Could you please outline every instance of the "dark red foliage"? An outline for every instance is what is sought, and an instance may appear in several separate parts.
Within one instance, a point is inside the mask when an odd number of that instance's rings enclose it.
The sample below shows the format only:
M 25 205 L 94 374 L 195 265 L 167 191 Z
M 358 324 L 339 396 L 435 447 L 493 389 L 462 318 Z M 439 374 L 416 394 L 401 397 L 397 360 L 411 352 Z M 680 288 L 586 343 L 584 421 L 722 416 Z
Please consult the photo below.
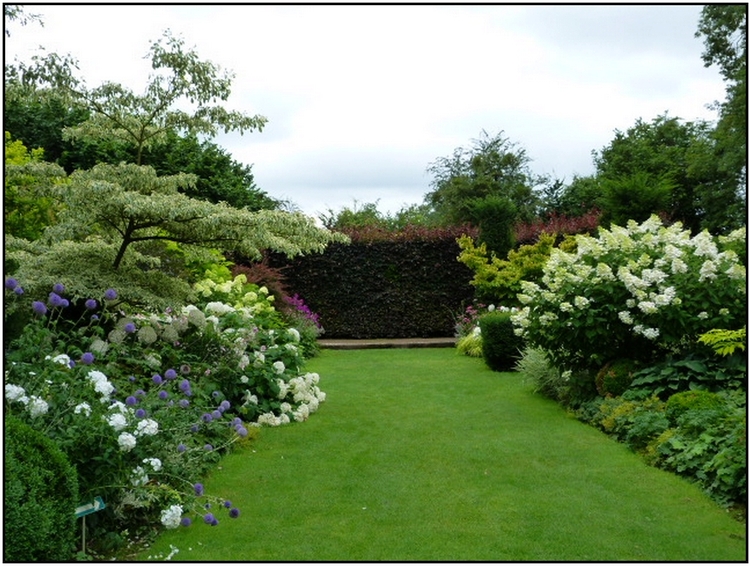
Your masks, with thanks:
M 268 264 L 267 258 L 259 262 L 240 264 L 236 264 L 231 267 L 232 276 L 235 277 L 240 274 L 244 274 L 247 278 L 247 282 L 266 287 L 271 295 L 276 296 L 276 305 L 283 308 L 289 304 L 283 302 L 283 298 L 288 295 L 285 279 L 281 269 L 273 267 Z
M 570 217 L 560 214 L 552 213 L 547 220 L 539 218 L 530 223 L 519 223 L 514 227 L 517 245 L 534 244 L 538 239 L 541 233 L 555 234 L 559 236 L 570 234 L 592 233 L 598 228 L 602 213 L 598 209 L 593 209 L 579 217 Z

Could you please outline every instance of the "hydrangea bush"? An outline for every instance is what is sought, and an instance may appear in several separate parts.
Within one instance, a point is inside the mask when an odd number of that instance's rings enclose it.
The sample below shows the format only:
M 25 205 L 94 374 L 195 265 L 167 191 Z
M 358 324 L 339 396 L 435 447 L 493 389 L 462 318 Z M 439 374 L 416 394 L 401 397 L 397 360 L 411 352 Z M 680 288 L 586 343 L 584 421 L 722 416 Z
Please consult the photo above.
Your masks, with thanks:
M 525 306 L 513 316 L 516 332 L 524 337 L 529 345 L 543 349 L 556 367 L 562 370 L 596 370 L 608 361 L 619 358 L 633 358 L 648 362 L 693 346 L 697 337 L 713 328 L 739 328 L 744 324 L 746 313 L 746 270 L 737 251 L 745 245 L 747 231 L 743 228 L 717 239 L 706 231 L 693 236 L 678 223 L 665 227 L 656 215 L 641 224 L 631 221 L 626 227 L 612 226 L 610 230 L 600 229 L 596 237 L 576 235 L 577 250 L 572 254 L 553 248 L 540 283 L 523 282 L 519 299 Z
M 45 301 L 31 301 L 15 279 L 5 280 L 6 301 L 24 301 L 33 314 L 29 324 L 6 352 L 5 410 L 45 433 L 62 448 L 78 471 L 82 501 L 101 495 L 108 506 L 98 519 L 111 533 L 159 522 L 168 529 L 197 522 L 215 526 L 224 517 L 236 518 L 241 514 L 231 503 L 205 493 L 198 480 L 234 444 L 252 437 L 258 427 L 306 420 L 325 399 L 317 374 L 301 372 L 304 361 L 297 329 L 285 326 L 264 289 L 243 283 L 242 276 L 226 284 L 197 286 L 203 301 L 180 309 L 154 313 L 121 311 L 114 288 L 99 298 L 76 302 L 65 297 L 65 287 L 56 284 Z

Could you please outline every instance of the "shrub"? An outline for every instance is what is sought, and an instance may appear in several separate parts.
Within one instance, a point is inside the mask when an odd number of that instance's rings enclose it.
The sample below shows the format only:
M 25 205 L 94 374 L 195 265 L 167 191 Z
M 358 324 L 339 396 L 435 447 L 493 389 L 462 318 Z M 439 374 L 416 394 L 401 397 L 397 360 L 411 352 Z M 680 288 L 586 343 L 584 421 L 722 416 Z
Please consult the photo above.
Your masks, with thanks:
M 745 238 L 745 229 L 737 230 L 722 240 L 716 240 L 706 231 L 692 237 L 679 223 L 665 228 L 657 217 L 653 216 L 643 224 L 629 222 L 627 228 L 614 226 L 609 230 L 600 229 L 596 238 L 582 235 L 576 236 L 577 248 L 575 254 L 553 249 L 540 283 L 522 281 L 523 293 L 517 297 L 526 306 L 513 318 L 520 332 L 531 345 L 544 349 L 558 367 L 566 369 L 597 369 L 608 360 L 630 357 L 638 361 L 649 362 L 663 358 L 667 353 L 692 347 L 692 337 L 717 327 L 740 327 L 746 315 L 746 274 L 738 255 L 728 244 Z
M 534 392 L 544 395 L 558 401 L 563 398 L 568 387 L 569 376 L 563 376 L 559 370 L 552 366 L 544 351 L 536 348 L 526 347 L 523 351 L 521 358 L 516 364 L 515 369 L 524 374 L 525 377 L 534 384 Z
M 482 338 L 482 347 L 483 357 L 488 366 L 494 371 L 511 371 L 520 355 L 523 345 L 523 340 L 515 334 L 511 320 L 511 313 L 494 311 L 483 316 L 479 321 Z
M 482 339 L 480 327 L 476 327 L 474 332 L 460 337 L 456 343 L 456 347 L 459 353 L 472 357 L 480 358 L 483 356 L 482 349 Z
M 664 405 L 656 396 L 640 401 L 625 400 L 621 397 L 614 397 L 604 400 L 600 406 L 600 415 L 597 422 L 601 429 L 621 441 L 627 443 L 629 447 L 636 451 L 645 449 L 649 442 L 663 433 L 669 426 L 669 422 L 665 414 Z
M 734 354 L 737 349 L 746 350 L 746 326 L 738 330 L 713 329 L 699 336 L 698 341 L 703 344 L 710 346 L 718 356 L 728 356 Z
M 580 216 L 573 217 L 562 214 L 553 213 L 545 220 L 539 218 L 529 223 L 518 223 L 514 228 L 516 239 L 519 244 L 534 244 L 544 234 L 552 234 L 558 236 L 595 232 L 598 227 L 602 213 L 595 208 Z
M 598 393 L 603 397 L 612 396 L 618 396 L 624 393 L 633 380 L 634 373 L 638 365 L 633 360 L 627 359 L 620 359 L 607 364 L 597 373 L 596 380 L 596 385 Z
M 6 416 L 4 423 L 4 562 L 47 562 L 70 561 L 74 555 L 77 532 L 74 510 L 78 505 L 78 480 L 76 471 L 59 448 L 41 432 L 34 429 L 11 416 Z
M 675 424 L 680 417 L 688 411 L 695 410 L 701 411 L 712 410 L 718 410 L 726 405 L 726 401 L 719 394 L 706 391 L 695 390 L 678 393 L 673 395 L 667 400 L 666 407 L 666 414 L 672 424 Z

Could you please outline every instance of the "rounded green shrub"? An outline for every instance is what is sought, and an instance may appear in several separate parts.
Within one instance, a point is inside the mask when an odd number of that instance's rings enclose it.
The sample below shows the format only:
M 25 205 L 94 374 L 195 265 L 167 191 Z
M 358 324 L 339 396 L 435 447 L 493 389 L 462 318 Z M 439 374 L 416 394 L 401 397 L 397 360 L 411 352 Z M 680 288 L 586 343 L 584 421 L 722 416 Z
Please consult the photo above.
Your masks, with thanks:
M 502 312 L 494 311 L 483 316 L 478 320 L 481 331 L 483 356 L 486 363 L 493 371 L 512 371 L 519 358 L 524 345 L 523 339 L 515 334 L 510 312 Z
M 619 396 L 626 391 L 633 380 L 634 373 L 638 368 L 637 364 L 633 360 L 625 359 L 618 359 L 607 364 L 597 373 L 596 380 L 596 385 L 598 393 L 603 397 L 612 396 Z
M 77 536 L 75 510 L 78 503 L 78 480 L 75 470 L 61 450 L 45 435 L 7 414 L 5 418 L 4 541 L 4 562 L 42 562 L 69 561 L 73 558 Z
M 725 407 L 726 401 L 719 394 L 702 390 L 692 390 L 674 394 L 667 400 L 666 407 L 666 414 L 670 421 L 674 423 L 677 419 L 688 411 L 693 410 L 717 410 Z

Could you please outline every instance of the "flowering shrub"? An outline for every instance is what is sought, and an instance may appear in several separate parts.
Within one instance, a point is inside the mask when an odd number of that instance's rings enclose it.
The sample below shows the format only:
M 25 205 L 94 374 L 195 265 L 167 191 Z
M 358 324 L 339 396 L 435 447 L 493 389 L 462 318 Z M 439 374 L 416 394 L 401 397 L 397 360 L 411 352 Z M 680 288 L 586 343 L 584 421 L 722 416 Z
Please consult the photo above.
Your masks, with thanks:
M 285 327 L 262 288 L 247 289 L 240 278 L 227 284 L 201 287 L 202 303 L 156 314 L 118 311 L 117 292 L 110 288 L 101 299 L 90 299 L 72 306 L 62 286 L 56 286 L 45 301 L 30 301 L 14 289 L 21 288 L 16 281 L 5 281 L 6 300 L 31 302 L 32 319 L 6 353 L 5 410 L 53 439 L 77 468 L 83 501 L 101 495 L 108 506 L 98 519 L 102 527 L 118 533 L 125 528 L 159 523 L 170 529 L 196 521 L 216 526 L 223 516 L 238 518 L 241 513 L 222 499 L 206 494 L 196 479 L 209 470 L 232 445 L 252 437 L 255 427 L 306 420 L 325 399 L 316 374 L 303 374 L 298 330 Z M 232 303 L 212 300 L 221 297 Z
M 745 228 L 737 230 L 725 237 L 715 238 L 705 231 L 693 237 L 677 223 L 666 228 L 655 215 L 640 225 L 631 221 L 626 228 L 614 226 L 609 230 L 600 229 L 597 238 L 583 235 L 576 236 L 577 250 L 572 254 L 553 248 L 540 282 L 522 282 L 523 293 L 517 297 L 526 306 L 513 317 L 517 333 L 525 338 L 530 345 L 545 349 L 554 365 L 561 369 L 598 369 L 607 361 L 618 358 L 631 358 L 649 361 L 663 358 L 667 352 L 689 347 L 697 336 L 713 328 L 737 328 L 743 324 L 746 312 L 746 271 L 733 247 L 745 240 Z

